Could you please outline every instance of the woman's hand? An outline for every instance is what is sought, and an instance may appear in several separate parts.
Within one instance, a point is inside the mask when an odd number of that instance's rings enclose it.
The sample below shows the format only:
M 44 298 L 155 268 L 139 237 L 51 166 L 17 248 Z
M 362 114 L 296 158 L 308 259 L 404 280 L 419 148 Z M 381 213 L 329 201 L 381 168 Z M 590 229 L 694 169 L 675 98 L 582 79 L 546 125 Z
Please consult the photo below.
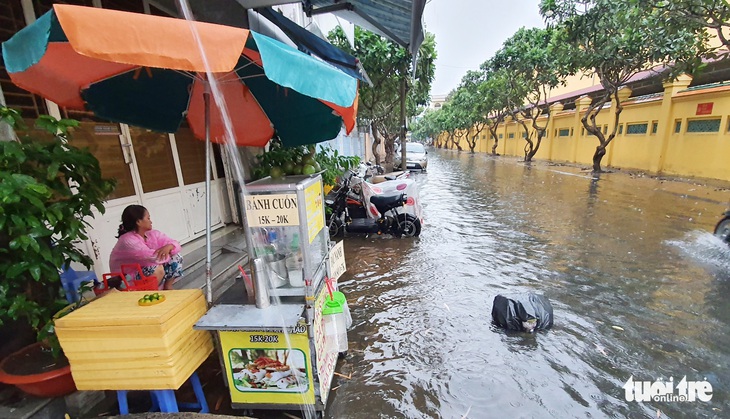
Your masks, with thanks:
M 161 261 L 165 260 L 169 255 L 170 257 L 170 253 L 174 248 L 173 244 L 169 244 L 160 248 L 155 251 L 154 256 L 157 261 Z

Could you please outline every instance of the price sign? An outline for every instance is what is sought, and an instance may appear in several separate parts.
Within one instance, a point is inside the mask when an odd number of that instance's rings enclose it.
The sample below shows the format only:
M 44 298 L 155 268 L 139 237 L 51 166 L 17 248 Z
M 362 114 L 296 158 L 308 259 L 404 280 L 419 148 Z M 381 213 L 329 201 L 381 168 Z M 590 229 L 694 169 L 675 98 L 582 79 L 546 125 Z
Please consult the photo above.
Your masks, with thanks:
M 346 262 L 344 252 L 344 241 L 340 240 L 332 249 L 331 248 L 329 261 L 330 265 L 330 276 L 333 280 L 337 280 L 346 270 Z
M 246 216 L 250 227 L 289 226 L 299 226 L 299 221 L 298 202 L 296 194 L 274 194 L 270 195 L 247 195 L 245 202 Z

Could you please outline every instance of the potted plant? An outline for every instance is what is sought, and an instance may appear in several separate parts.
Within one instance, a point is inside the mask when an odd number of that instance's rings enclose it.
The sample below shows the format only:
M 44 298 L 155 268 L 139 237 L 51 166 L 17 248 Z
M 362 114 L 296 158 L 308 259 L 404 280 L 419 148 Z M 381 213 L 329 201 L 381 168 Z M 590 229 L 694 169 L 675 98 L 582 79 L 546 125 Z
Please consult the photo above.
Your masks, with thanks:
M 86 239 L 87 217 L 94 217 L 93 208 L 104 213 L 103 199 L 113 190 L 114 181 L 102 178 L 98 161 L 91 153 L 68 144 L 69 133 L 78 121 L 42 116 L 35 122 L 36 134 L 11 141 L 0 141 L 0 327 L 9 322 L 23 320 L 37 331 L 41 342 L 9 355 L 0 366 L 0 381 L 26 387 L 26 391 L 36 395 L 55 396 L 69 388 L 43 393 L 36 384 L 28 381 L 39 380 L 66 381 L 70 378 L 70 369 L 56 342 L 48 337 L 49 328 L 44 332 L 44 326 L 49 325 L 54 315 L 67 304 L 61 291 L 59 268 L 75 261 L 90 269 L 93 260 L 77 248 L 80 241 Z M 20 114 L 12 109 L 0 106 L 0 121 L 16 129 L 26 129 Z M 42 374 L 35 374 L 34 367 L 46 369 Z M 46 355 L 50 360 L 44 363 L 31 361 L 42 361 Z

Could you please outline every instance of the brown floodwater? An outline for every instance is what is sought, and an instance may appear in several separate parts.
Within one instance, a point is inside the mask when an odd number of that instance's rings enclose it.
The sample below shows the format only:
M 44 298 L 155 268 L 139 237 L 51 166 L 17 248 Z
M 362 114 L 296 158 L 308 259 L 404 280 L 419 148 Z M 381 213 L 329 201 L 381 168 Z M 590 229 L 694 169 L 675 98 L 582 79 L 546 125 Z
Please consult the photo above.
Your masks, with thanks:
M 429 172 L 413 175 L 419 184 L 426 224 L 418 239 L 345 238 L 348 270 L 340 280 L 340 288 L 347 296 L 354 322 L 349 334 L 349 354 L 335 370 L 352 378 L 335 377 L 325 417 L 334 418 L 649 417 L 730 417 L 730 250 L 710 233 L 730 199 L 730 189 L 616 173 L 594 177 L 583 169 L 538 163 L 527 165 L 515 159 L 429 149 Z M 546 295 L 554 307 L 555 327 L 535 334 L 507 333 L 491 324 L 491 302 L 497 294 L 533 291 Z M 631 376 L 638 381 L 670 380 L 708 381 L 714 391 L 710 402 L 628 402 L 623 386 Z

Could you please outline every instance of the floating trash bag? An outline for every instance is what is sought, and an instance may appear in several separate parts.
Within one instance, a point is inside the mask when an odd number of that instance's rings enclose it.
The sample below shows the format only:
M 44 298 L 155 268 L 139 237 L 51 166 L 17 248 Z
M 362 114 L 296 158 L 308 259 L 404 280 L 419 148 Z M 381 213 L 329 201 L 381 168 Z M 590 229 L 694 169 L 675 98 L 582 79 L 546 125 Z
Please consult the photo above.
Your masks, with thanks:
M 553 324 L 553 309 L 551 304 L 546 297 L 532 293 L 512 295 L 507 296 L 497 295 L 494 299 L 492 311 L 492 316 L 494 323 L 501 327 L 511 330 L 528 332 L 532 332 L 539 329 L 542 330 L 550 328 Z

